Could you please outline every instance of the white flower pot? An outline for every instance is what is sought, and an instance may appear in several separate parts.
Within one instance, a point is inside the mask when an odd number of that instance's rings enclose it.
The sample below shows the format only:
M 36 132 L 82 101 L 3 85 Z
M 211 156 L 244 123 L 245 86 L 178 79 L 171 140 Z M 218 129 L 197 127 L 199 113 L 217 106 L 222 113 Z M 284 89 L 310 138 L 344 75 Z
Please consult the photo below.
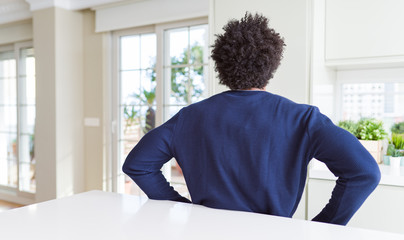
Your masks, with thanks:
M 400 169 L 401 157 L 390 157 L 390 167 L 392 175 L 396 175 L 396 176 L 400 175 Z
M 383 158 L 382 154 L 383 148 L 383 140 L 359 140 L 362 145 L 366 148 L 376 161 L 379 165 L 381 163 Z

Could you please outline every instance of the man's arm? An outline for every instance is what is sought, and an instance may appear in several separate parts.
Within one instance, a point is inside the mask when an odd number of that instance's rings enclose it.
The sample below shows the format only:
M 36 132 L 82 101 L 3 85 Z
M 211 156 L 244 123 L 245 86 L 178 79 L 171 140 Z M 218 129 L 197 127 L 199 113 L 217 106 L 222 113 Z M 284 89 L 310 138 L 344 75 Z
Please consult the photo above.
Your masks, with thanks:
M 356 138 L 350 133 L 336 126 L 324 115 L 319 112 L 317 108 L 313 108 L 310 117 L 307 129 L 311 144 L 313 157 L 325 163 L 332 173 L 338 177 L 336 184 L 329 202 L 317 216 L 312 220 L 315 221 L 346 225 L 350 219 L 376 187 L 380 180 L 380 170 L 375 160 Z
M 162 166 L 171 159 L 173 158 L 173 156 L 170 145 L 178 114 L 164 124 L 146 134 L 132 150 L 127 157 L 122 169 L 146 194 L 150 199 L 163 200 L 169 200 L 185 202 L 190 202 L 189 200 L 183 197 L 171 187 L 163 175 L 161 171 Z

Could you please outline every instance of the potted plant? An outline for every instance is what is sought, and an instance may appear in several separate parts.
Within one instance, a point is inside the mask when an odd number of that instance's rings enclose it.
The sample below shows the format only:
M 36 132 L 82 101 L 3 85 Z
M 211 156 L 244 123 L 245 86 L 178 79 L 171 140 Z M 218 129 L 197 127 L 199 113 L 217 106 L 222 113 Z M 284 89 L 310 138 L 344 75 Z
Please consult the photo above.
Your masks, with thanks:
M 379 164 L 382 162 L 383 140 L 387 134 L 383 127 L 383 122 L 377 120 L 373 118 L 362 118 L 356 123 L 350 120 L 344 121 L 339 122 L 338 125 L 351 133 L 358 138 L 362 145 L 366 148 Z
M 389 140 L 389 145 L 387 151 L 387 155 L 391 157 L 389 157 L 390 163 L 390 165 L 394 165 L 395 164 L 399 166 L 402 165 L 404 165 L 404 158 L 402 158 L 404 155 L 404 135 L 402 134 L 397 134 L 393 133 L 390 142 Z
M 358 127 L 357 123 L 351 120 L 346 120 L 344 121 L 340 121 L 338 124 L 338 126 L 346 130 L 352 134 L 356 136 L 356 134 Z
M 359 121 L 358 124 L 357 132 L 356 136 L 365 148 L 368 150 L 378 163 L 381 163 L 382 161 L 383 140 L 387 135 L 383 127 L 383 122 L 372 118 L 364 118 Z
M 395 123 L 391 128 L 391 132 L 397 134 L 404 134 L 404 122 L 398 122 L 400 123 Z

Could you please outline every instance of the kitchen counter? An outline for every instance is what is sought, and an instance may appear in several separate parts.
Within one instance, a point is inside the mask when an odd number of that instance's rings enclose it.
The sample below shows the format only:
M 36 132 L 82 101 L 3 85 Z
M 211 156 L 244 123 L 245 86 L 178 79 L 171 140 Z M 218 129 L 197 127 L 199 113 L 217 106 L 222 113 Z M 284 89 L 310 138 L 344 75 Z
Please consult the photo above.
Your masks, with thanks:
M 142 197 L 97 191 L 92 191 L 73 196 L 41 203 L 7 211 L 0 214 L 0 233 L 1 239 L 28 239 L 32 240 L 63 239 L 112 239 L 116 240 L 121 239 L 277 239 L 306 240 L 349 239 L 358 240 L 362 239 L 373 240 L 386 239 L 395 240 L 404 240 L 404 235 L 354 228 L 267 215 L 235 211 L 213 209 L 197 205 L 166 201 L 149 200 Z
M 404 187 L 404 166 L 400 167 L 400 171 L 398 173 L 396 172 L 391 171 L 391 167 L 387 165 L 380 164 L 379 166 L 381 173 L 381 179 L 379 184 L 382 185 L 396 186 L 400 187 Z M 335 180 L 337 179 L 326 166 L 325 164 L 316 160 L 312 160 L 309 170 L 309 178 L 316 179 L 331 180 Z

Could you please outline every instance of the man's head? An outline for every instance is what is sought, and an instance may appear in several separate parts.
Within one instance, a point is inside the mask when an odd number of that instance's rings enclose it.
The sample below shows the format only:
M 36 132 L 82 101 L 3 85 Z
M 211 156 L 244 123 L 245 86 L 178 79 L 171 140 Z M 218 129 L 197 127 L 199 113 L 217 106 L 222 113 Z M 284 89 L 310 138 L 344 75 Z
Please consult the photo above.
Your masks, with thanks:
M 240 21 L 236 20 L 231 20 L 223 28 L 225 32 L 218 35 L 213 47 L 211 56 L 215 62 L 215 70 L 219 73 L 220 84 L 225 85 L 234 90 L 257 88 L 264 88 L 272 77 L 278 67 L 283 56 L 283 49 L 285 45 L 282 37 L 272 29 L 268 27 L 268 19 L 261 15 L 256 14 L 254 16 L 247 12 L 245 16 Z

